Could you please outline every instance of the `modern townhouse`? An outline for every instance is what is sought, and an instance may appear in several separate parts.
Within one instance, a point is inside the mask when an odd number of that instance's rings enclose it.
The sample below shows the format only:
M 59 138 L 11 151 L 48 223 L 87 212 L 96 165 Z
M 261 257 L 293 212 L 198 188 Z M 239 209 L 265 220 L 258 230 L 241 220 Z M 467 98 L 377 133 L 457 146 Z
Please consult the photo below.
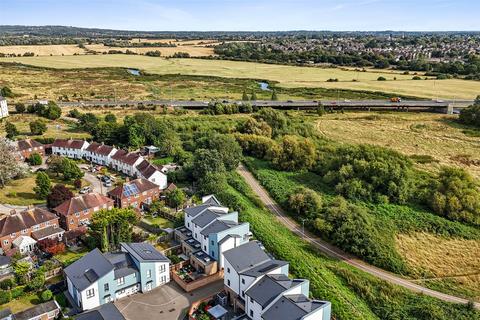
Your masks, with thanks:
M 157 167 L 146 160 L 144 160 L 136 167 L 138 174 L 138 176 L 156 184 L 162 189 L 166 189 L 167 187 L 167 177 L 165 173 L 164 173 L 158 168 Z
M 86 160 L 100 165 L 106 166 L 110 166 L 112 161 L 112 157 L 118 150 L 113 146 L 106 145 L 93 142 L 85 149 L 84 156 Z
M 45 149 L 44 145 L 34 140 L 30 139 L 27 139 L 23 140 L 19 140 L 15 143 L 16 145 L 16 151 L 18 152 L 18 156 L 19 160 L 25 160 L 29 158 L 32 154 L 37 153 L 43 157 L 45 156 Z
M 32 251 L 36 242 L 47 238 L 56 239 L 62 239 L 64 231 L 63 229 L 59 228 L 59 220 L 56 215 L 44 209 L 36 207 L 19 212 L 11 211 L 13 212 L 0 220 L 0 243 L 2 252 L 6 252 L 14 247 L 18 249 L 21 254 L 25 254 Z
M 89 224 L 93 214 L 98 211 L 104 209 L 111 210 L 114 206 L 114 201 L 107 197 L 98 193 L 87 193 L 89 194 L 80 195 L 72 198 L 66 201 L 55 208 L 53 210 L 59 217 L 60 226 L 67 231 L 72 231 Z
M 229 301 L 236 310 L 243 309 L 248 318 L 254 320 L 289 320 L 293 319 L 304 320 L 329 320 L 331 316 L 331 302 L 314 300 L 309 298 L 309 281 L 304 279 L 289 279 L 288 274 L 288 262 L 274 259 L 267 254 L 261 244 L 256 241 L 252 241 L 229 250 L 224 253 L 225 259 L 225 266 L 224 283 Z
M 9 116 L 8 106 L 7 101 L 4 97 L 0 96 L 0 118 L 3 118 Z
M 143 157 L 136 153 L 131 153 L 127 151 L 123 150 L 118 150 L 111 158 L 111 162 L 110 166 L 115 170 L 123 173 L 131 177 L 139 176 L 138 172 L 137 167 L 140 163 L 144 161 Z
M 160 198 L 161 191 L 162 191 L 160 187 L 154 183 L 142 178 L 139 178 L 125 183 L 111 190 L 107 194 L 108 197 L 114 200 L 114 205 L 119 208 L 126 208 L 131 207 L 141 209 L 143 209 L 149 205 L 154 201 Z
M 85 150 L 88 148 L 89 144 L 86 140 L 76 140 L 56 139 L 52 145 L 52 154 L 66 157 L 76 159 L 82 159 L 84 156 Z
M 68 293 L 78 309 L 82 310 L 89 310 L 138 292 L 147 292 L 170 281 L 170 261 L 150 244 L 144 243 L 121 243 L 120 252 L 103 253 L 95 249 L 64 269 L 68 289 Z
M 185 209 L 185 226 L 175 229 L 175 239 L 180 242 L 183 254 L 188 257 L 192 266 L 200 273 L 204 273 L 210 275 L 224 269 L 224 252 L 249 241 L 250 236 L 249 223 L 238 223 L 238 212 L 229 212 L 229 208 L 221 206 L 220 202 L 213 196 L 209 196 L 204 198 L 201 205 Z

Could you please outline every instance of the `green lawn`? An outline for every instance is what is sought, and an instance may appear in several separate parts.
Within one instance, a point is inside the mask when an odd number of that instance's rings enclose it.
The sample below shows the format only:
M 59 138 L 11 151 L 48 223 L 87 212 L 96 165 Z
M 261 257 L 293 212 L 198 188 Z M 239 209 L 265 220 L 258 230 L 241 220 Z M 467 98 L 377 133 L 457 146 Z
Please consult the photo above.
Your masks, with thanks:
M 40 303 L 41 303 L 41 301 L 36 293 L 30 293 L 32 294 L 27 294 L 20 297 L 14 300 L 13 300 L 6 304 L 0 306 L 0 310 L 3 309 L 9 308 L 13 312 L 11 313 L 15 313 L 25 310 L 34 306 Z
M 65 266 L 67 266 L 71 264 L 82 257 L 84 255 L 89 252 L 86 248 L 84 248 L 79 251 L 76 252 L 68 250 L 63 253 L 55 255 L 55 258 L 59 261 Z
M 173 228 L 173 222 L 170 221 L 162 217 L 154 217 L 156 218 L 150 217 L 146 217 L 143 219 L 147 221 L 146 222 L 150 224 L 154 224 L 158 225 L 162 228 L 164 229 L 167 228 Z
M 153 164 L 158 165 L 165 165 L 171 163 L 175 162 L 174 161 L 173 157 L 167 157 L 163 158 L 156 158 L 151 161 Z

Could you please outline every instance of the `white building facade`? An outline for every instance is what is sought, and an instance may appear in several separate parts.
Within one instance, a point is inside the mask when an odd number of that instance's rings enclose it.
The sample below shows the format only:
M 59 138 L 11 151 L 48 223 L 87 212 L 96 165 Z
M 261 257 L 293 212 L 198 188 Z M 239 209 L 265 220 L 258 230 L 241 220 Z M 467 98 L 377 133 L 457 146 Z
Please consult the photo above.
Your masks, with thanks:
M 8 117 L 9 115 L 7 100 L 4 97 L 0 96 L 0 118 Z

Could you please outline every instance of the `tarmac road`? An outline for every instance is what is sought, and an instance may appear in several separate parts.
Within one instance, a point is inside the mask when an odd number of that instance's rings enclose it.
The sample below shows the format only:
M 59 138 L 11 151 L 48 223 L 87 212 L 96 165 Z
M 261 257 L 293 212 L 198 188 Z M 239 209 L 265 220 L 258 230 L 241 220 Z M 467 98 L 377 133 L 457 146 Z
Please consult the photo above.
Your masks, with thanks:
M 465 304 L 469 302 L 468 300 L 458 297 L 446 294 L 426 288 L 379 268 L 372 266 L 357 258 L 344 252 L 336 247 L 320 239 L 308 231 L 304 231 L 302 227 L 294 220 L 285 214 L 281 207 L 272 199 L 266 191 L 248 170 L 245 166 L 241 164 L 236 171 L 245 179 L 247 183 L 258 196 L 263 203 L 272 213 L 276 215 L 279 221 L 285 226 L 300 237 L 311 244 L 320 251 L 329 256 L 343 261 L 348 264 L 372 275 L 376 277 L 397 285 L 401 286 L 414 292 L 421 293 L 447 302 Z M 480 303 L 474 303 L 475 308 L 480 309 Z

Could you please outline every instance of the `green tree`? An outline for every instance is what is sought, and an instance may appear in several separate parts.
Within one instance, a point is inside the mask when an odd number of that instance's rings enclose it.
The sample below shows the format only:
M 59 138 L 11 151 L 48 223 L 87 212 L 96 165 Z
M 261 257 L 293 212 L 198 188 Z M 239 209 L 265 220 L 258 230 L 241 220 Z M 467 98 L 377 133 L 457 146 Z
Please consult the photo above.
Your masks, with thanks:
M 42 114 L 42 115 L 48 119 L 53 120 L 55 120 L 61 117 L 61 113 L 62 113 L 61 109 L 55 102 L 51 101 L 50 101 L 45 109 Z
M 9 139 L 14 139 L 18 134 L 19 136 L 19 132 L 17 128 L 14 124 L 10 122 L 6 122 L 5 126 L 6 136 Z
M 277 101 L 278 99 L 277 94 L 275 90 L 273 90 L 272 93 L 271 100 L 273 101 Z
M 63 173 L 63 157 L 56 155 L 51 155 L 47 160 L 46 164 L 47 163 L 49 171 L 56 174 L 57 177 L 61 174 Z
M 166 201 L 170 207 L 174 208 L 178 211 L 178 207 L 183 206 L 186 200 L 186 194 L 180 188 L 176 188 L 176 189 L 166 192 Z
M 43 268 L 38 268 L 33 274 L 33 275 L 27 284 L 27 288 L 32 291 L 37 291 L 44 287 L 45 283 L 45 272 Z
M 6 304 L 12 300 L 12 297 L 11 290 L 0 290 L 0 305 Z
M 290 171 L 310 169 L 314 165 L 316 158 L 316 150 L 314 145 L 310 139 L 290 135 L 288 136 L 284 136 L 278 145 L 272 150 L 273 156 L 273 162 L 279 169 Z
M 15 105 L 15 109 L 17 113 L 24 113 L 26 110 L 26 108 L 24 104 L 22 103 L 18 103 Z
M 236 169 L 242 157 L 242 150 L 240 146 L 233 136 L 229 135 L 219 134 L 214 134 L 214 135 L 206 137 L 204 144 L 204 148 L 211 150 L 216 150 L 225 169 L 229 171 Z
M 272 128 L 266 122 L 261 120 L 257 121 L 256 119 L 252 118 L 249 117 L 243 125 L 241 129 L 243 133 L 256 135 L 260 136 L 271 137 L 272 135 Z
M 245 101 L 249 101 L 249 98 L 247 94 L 246 90 L 243 91 L 242 100 Z
M 38 119 L 33 121 L 29 123 L 31 134 L 34 135 L 42 135 L 47 131 L 47 127 L 46 123 L 42 120 Z
M 84 174 L 80 168 L 77 165 L 75 161 L 68 158 L 63 158 L 62 161 L 61 168 L 64 180 L 69 181 L 73 180 L 80 179 L 82 178 Z
M 193 159 L 193 174 L 195 178 L 199 179 L 211 173 L 220 173 L 225 172 L 225 167 L 220 154 L 217 150 L 198 149 L 194 152 Z
M 42 164 L 42 158 L 40 154 L 35 152 L 30 155 L 27 160 L 29 164 L 33 166 L 37 166 Z
M 476 99 L 474 101 L 474 105 L 480 105 L 480 95 L 477 95 Z
M 88 132 L 92 132 L 95 127 L 97 126 L 100 121 L 100 120 L 95 114 L 91 113 L 84 113 L 86 114 L 81 114 L 78 119 L 79 119 L 79 127 Z
M 279 135 L 284 132 L 287 128 L 289 124 L 289 122 L 287 118 L 283 112 L 276 110 L 272 108 L 262 108 L 259 112 L 254 115 L 254 118 L 258 121 L 264 121 L 272 128 L 272 132 L 273 136 Z
M 117 249 L 121 241 L 122 242 L 132 242 L 133 226 L 137 221 L 137 217 L 135 211 L 132 209 L 123 209 L 115 208 L 111 210 L 101 210 L 96 212 L 92 217 L 90 227 L 101 248 L 105 252 L 113 249 Z
M 25 284 L 27 281 L 31 266 L 28 262 L 24 261 L 15 261 L 13 264 L 13 268 L 14 274 L 19 284 Z
M 27 170 L 26 166 L 16 160 L 16 151 L 14 147 L 5 139 L 0 139 L 0 187 L 4 187 L 10 180 L 15 178 L 24 176 L 26 174 Z
M 255 101 L 257 100 L 257 97 L 255 89 L 254 91 L 253 89 L 250 100 Z
M 44 302 L 46 302 L 51 300 L 53 296 L 52 291 L 47 289 L 48 290 L 43 291 L 41 294 L 41 300 Z
M 34 191 L 38 199 L 46 199 L 49 194 L 50 194 L 51 190 L 51 181 L 48 175 L 44 172 L 38 172 L 36 176 L 36 186 L 34 187 Z
M 319 103 L 317 108 L 317 112 L 318 116 L 322 116 L 325 115 L 326 111 L 325 113 L 325 109 L 322 103 Z
M 106 114 L 104 119 L 105 121 L 106 122 L 111 123 L 115 123 L 117 122 L 117 118 L 113 113 L 110 113 Z
M 0 96 L 7 97 L 5 98 L 10 98 L 14 97 L 14 95 L 12 91 L 9 87 L 5 86 L 4 87 L 0 89 Z
M 322 198 L 318 193 L 313 190 L 303 187 L 299 189 L 294 193 L 290 195 L 288 201 L 288 205 L 291 210 L 295 212 L 297 216 L 302 217 L 309 219 L 315 219 L 320 212 L 322 208 Z

